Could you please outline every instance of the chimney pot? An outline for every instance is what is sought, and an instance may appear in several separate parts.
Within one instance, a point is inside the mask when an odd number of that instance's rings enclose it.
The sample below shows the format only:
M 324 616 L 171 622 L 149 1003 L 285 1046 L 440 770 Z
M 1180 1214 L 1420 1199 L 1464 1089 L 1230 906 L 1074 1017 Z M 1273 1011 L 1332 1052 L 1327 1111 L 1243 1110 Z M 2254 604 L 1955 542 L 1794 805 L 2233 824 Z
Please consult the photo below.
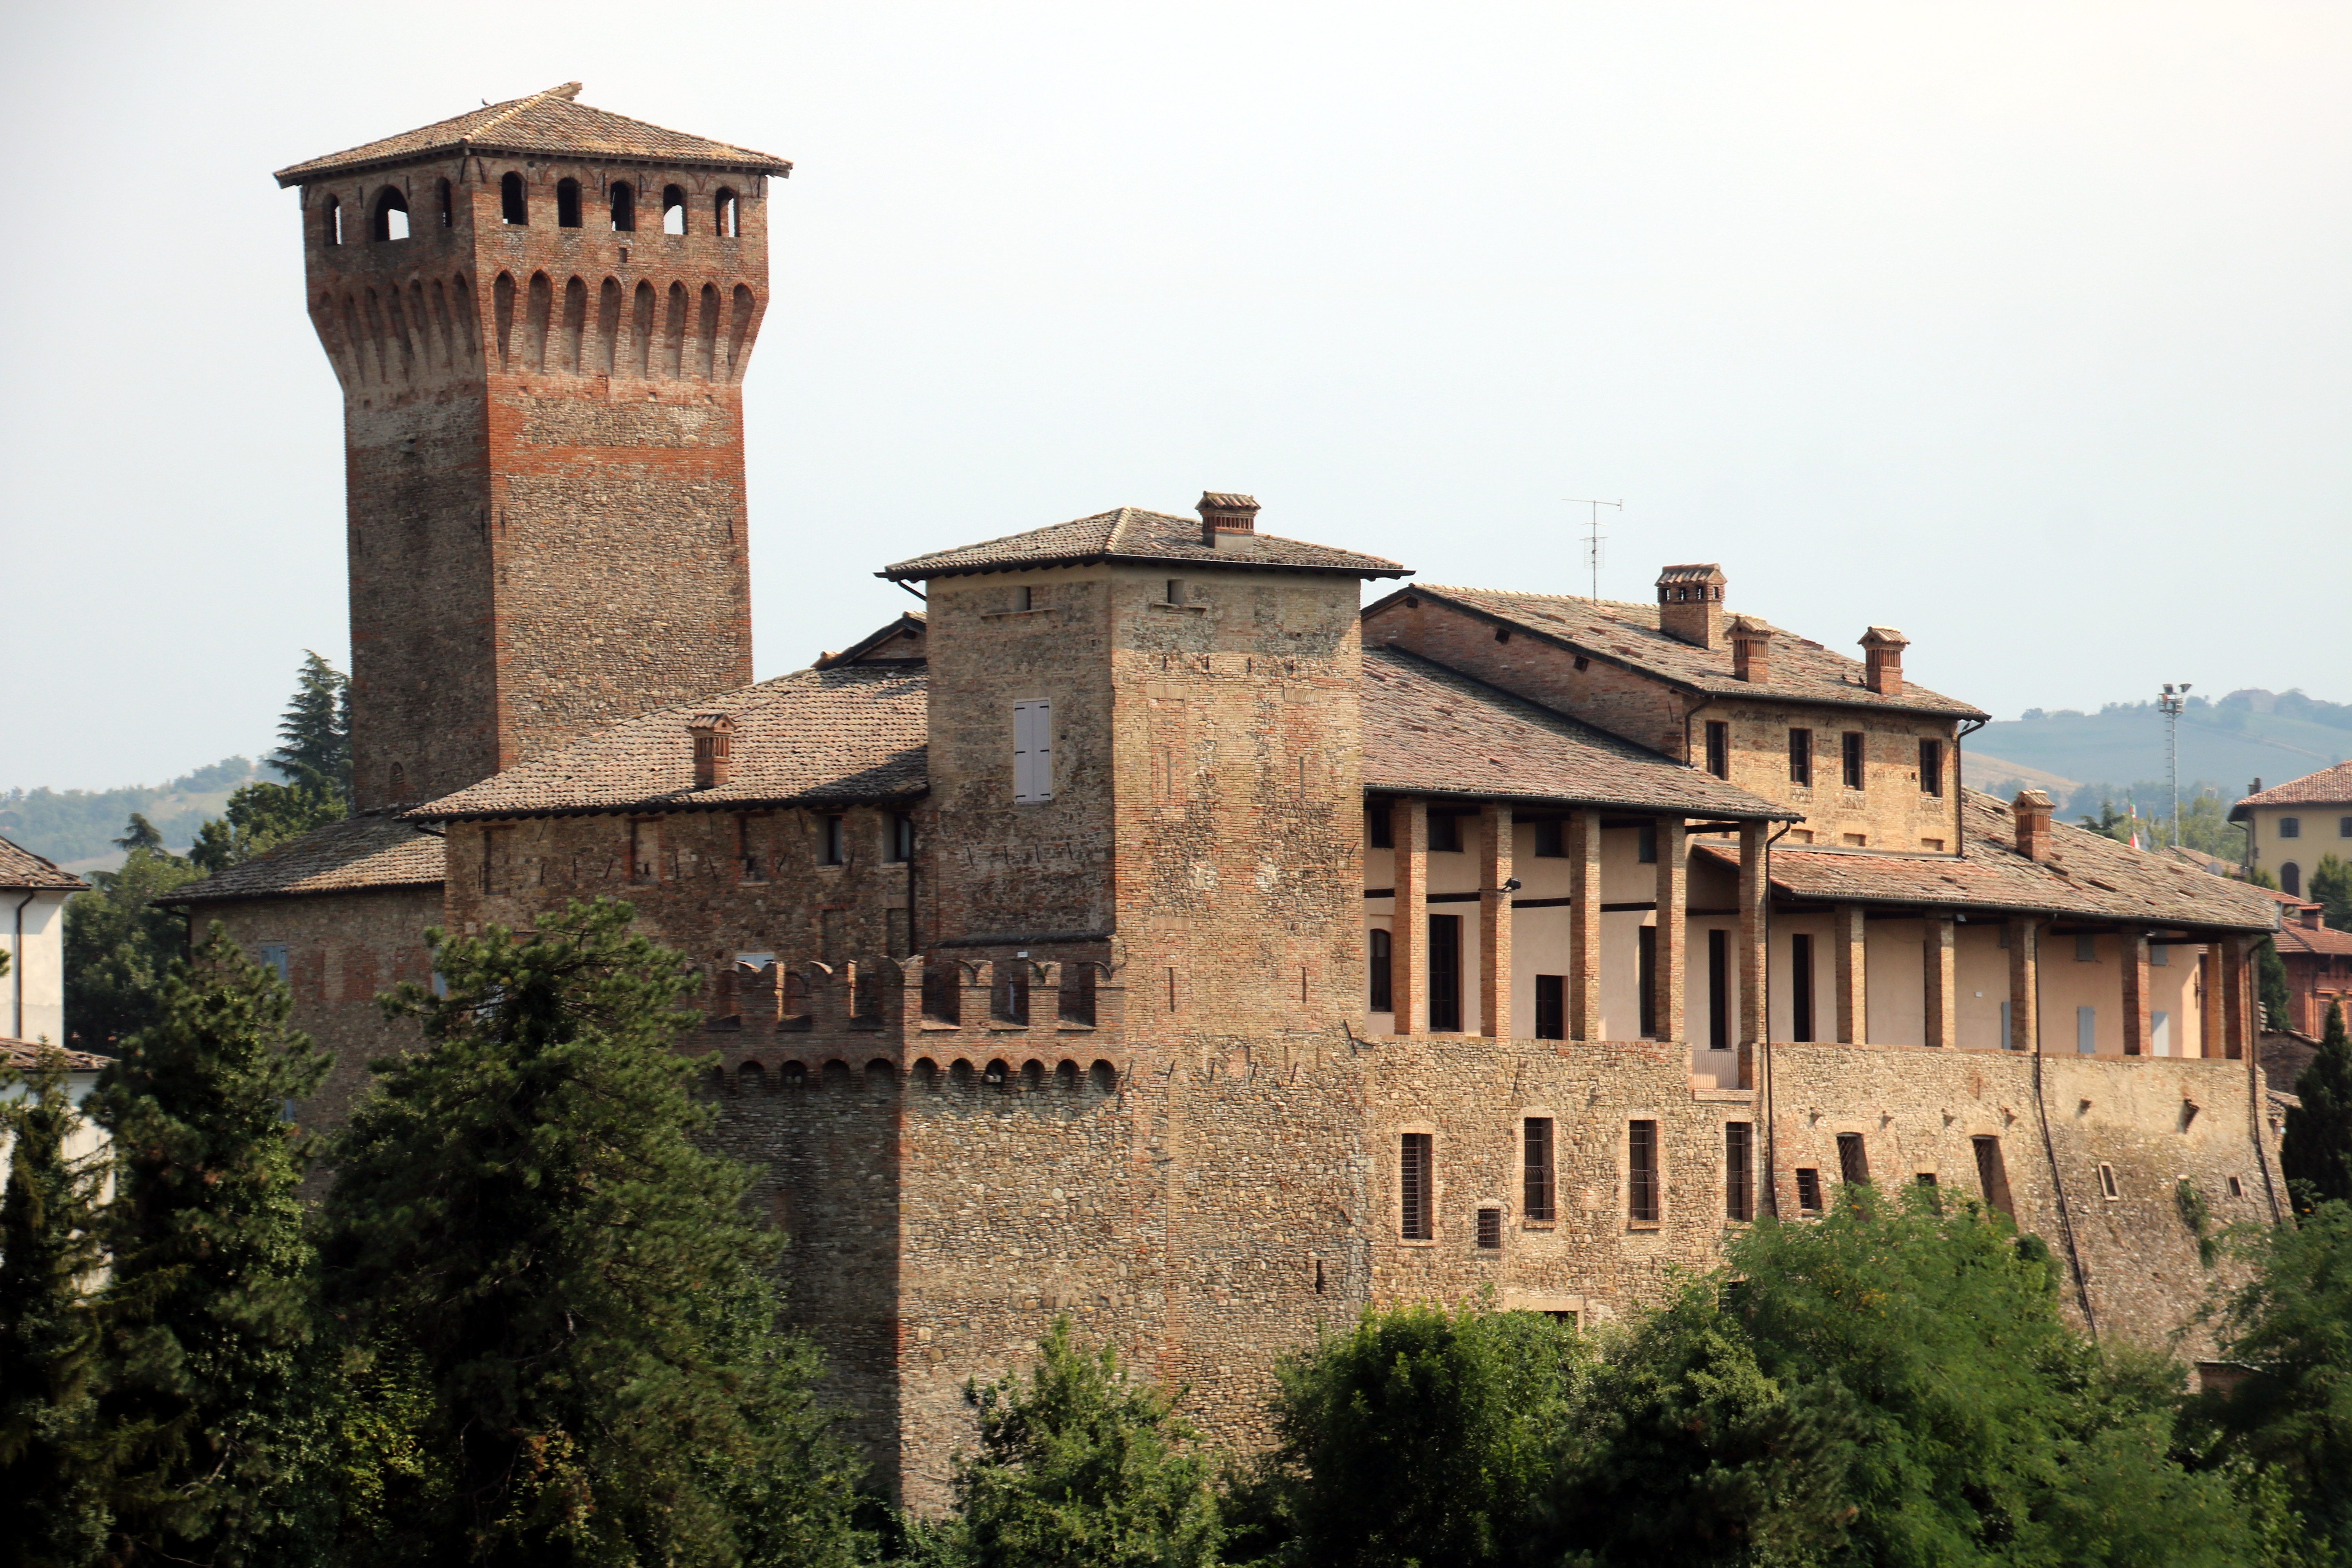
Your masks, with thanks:
M 1202 521 L 1202 542 L 1209 548 L 1221 550 L 1238 548 L 1255 537 L 1255 520 L 1260 506 L 1252 496 L 1238 493 L 1204 491 L 1197 507 Z
M 1771 627 L 1747 616 L 1731 618 L 1727 627 L 1733 649 L 1733 673 L 1736 679 L 1766 685 L 1770 679 Z
M 2011 802 L 2015 826 L 2015 847 L 2021 856 L 2036 862 L 2050 858 L 2053 805 L 2049 795 L 2040 790 L 2027 789 L 2020 792 Z
M 723 713 L 698 713 L 689 721 L 688 728 L 693 745 L 694 788 L 699 791 L 726 785 L 731 775 L 731 741 L 735 727 L 732 720 Z
M 1723 647 L 1725 636 L 1723 602 L 1727 579 L 1717 563 L 1691 563 L 1664 567 L 1656 582 L 1659 608 L 1659 629 L 1663 634 L 1693 646 L 1712 650 Z
M 1885 626 L 1868 626 L 1860 642 L 1865 652 L 1866 667 L 1866 683 L 1871 690 L 1882 695 L 1899 696 L 1904 689 L 1903 653 L 1909 644 L 1900 630 Z

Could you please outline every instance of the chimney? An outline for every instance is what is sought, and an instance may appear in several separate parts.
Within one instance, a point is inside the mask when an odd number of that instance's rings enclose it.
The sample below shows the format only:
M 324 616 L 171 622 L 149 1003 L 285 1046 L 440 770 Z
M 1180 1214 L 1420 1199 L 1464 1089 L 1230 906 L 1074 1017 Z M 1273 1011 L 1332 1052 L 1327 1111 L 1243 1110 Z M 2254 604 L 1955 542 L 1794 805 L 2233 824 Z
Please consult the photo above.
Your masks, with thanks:
M 2300 912 L 2302 923 L 2306 929 L 2316 930 L 2321 928 L 2322 916 L 2324 912 L 2323 907 L 2315 905 L 2305 908 Z
M 1726 579 L 1719 566 L 1713 563 L 1667 565 L 1656 580 L 1661 633 L 1701 648 L 1715 649 L 1724 645 L 1723 602 Z
M 2038 790 L 2029 789 L 2020 792 L 2011 802 L 2015 823 L 2015 849 L 2030 860 L 2043 861 L 2050 858 L 2052 837 L 2053 802 L 2047 795 Z
M 1892 627 L 1871 626 L 1859 641 L 1866 653 L 1866 683 L 1870 689 L 1881 695 L 1896 696 L 1901 694 L 1904 687 L 1902 657 L 1908 641 L 1900 631 Z
M 1202 521 L 1202 542 L 1209 548 L 1222 550 L 1238 548 L 1255 538 L 1255 520 L 1260 506 L 1251 495 L 1204 491 L 1197 508 Z
M 1733 649 L 1733 672 L 1735 679 L 1759 684 L 1769 684 L 1772 630 L 1765 623 L 1744 616 L 1731 618 L 1727 628 Z
M 688 730 L 693 742 L 694 788 L 699 791 L 726 785 L 731 774 L 731 740 L 735 728 L 732 720 L 723 713 L 698 713 L 689 721 Z

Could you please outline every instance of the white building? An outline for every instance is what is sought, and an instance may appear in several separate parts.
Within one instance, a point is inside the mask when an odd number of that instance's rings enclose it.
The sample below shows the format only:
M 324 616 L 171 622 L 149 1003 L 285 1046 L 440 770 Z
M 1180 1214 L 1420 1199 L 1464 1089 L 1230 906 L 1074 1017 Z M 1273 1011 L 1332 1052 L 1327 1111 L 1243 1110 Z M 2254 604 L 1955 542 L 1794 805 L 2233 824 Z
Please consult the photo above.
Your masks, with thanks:
M 89 885 L 51 862 L 5 839 L 0 839 L 0 940 L 5 940 L 9 966 L 0 979 L 0 1041 L 65 1043 L 63 937 L 67 900 Z

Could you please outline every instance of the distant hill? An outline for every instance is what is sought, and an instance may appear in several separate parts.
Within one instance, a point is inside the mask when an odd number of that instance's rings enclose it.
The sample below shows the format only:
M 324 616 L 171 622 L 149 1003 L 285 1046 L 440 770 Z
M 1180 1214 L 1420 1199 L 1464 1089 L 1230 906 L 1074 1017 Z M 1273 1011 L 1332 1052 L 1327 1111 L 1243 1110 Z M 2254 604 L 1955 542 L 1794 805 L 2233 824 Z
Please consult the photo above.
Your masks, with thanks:
M 1990 723 L 1965 742 L 1969 781 L 1977 787 L 1999 790 L 2008 779 L 2022 779 L 2073 805 L 2054 785 L 2073 785 L 2072 795 L 2167 778 L 2165 717 L 2151 701 L 2107 704 L 2098 711 L 2029 710 L 2017 720 Z M 2193 780 L 2214 784 L 2225 803 L 2241 798 L 2257 776 L 2270 786 L 2332 765 L 2352 755 L 2352 705 L 2311 699 L 2297 689 L 2280 693 L 2249 689 L 2212 700 L 2193 695 L 2179 722 L 2179 777 L 2185 794 Z
M 156 826 L 169 849 L 182 852 L 191 846 L 202 823 L 224 810 L 229 794 L 243 784 L 278 777 L 244 756 L 232 756 L 158 786 L 135 785 L 102 791 L 34 789 L 0 792 L 0 836 L 76 871 L 119 864 L 122 855 L 110 841 L 121 836 L 130 814 L 143 814 Z

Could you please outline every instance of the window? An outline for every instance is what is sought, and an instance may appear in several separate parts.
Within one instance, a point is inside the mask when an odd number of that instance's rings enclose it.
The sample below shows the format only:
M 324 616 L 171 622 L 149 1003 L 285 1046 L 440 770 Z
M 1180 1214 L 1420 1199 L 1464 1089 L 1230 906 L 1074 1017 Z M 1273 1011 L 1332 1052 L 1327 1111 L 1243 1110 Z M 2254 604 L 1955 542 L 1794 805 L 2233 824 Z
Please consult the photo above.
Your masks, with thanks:
M 2229 1194 L 2232 1198 L 2239 1198 L 2243 1196 L 2242 1185 L 2240 1178 L 2234 1174 L 2226 1178 Z
M 845 863 L 845 820 L 841 815 L 822 815 L 817 819 L 819 843 L 818 863 L 824 865 L 841 865 Z
M 2097 1008 L 2092 1005 L 2077 1005 L 2077 1055 L 2089 1056 L 2096 1054 Z
M 1433 1240 L 1433 1135 L 1427 1132 L 1408 1132 L 1401 1135 L 1400 1181 L 1401 1236 L 1403 1240 Z
M 1848 1185 L 1867 1184 L 1871 1180 L 1864 1138 L 1861 1133 L 1843 1133 L 1836 1135 L 1841 1180 Z
M 1725 1126 L 1726 1217 L 1735 1221 L 1748 1221 L 1753 1219 L 1752 1144 L 1753 1124 L 1746 1122 L 1727 1122 Z
M 892 862 L 903 863 L 913 859 L 915 827 L 913 817 L 905 814 L 893 814 L 888 825 L 888 843 L 886 859 Z
M 2012 1050 L 2018 1048 L 2014 1037 L 2011 999 L 2004 998 L 1999 1002 L 2000 1032 L 2002 1050 Z
M 652 820 L 636 820 L 629 823 L 629 879 L 632 883 L 647 884 L 657 880 L 659 845 L 659 823 Z
M 1428 815 L 1428 847 L 1430 852 L 1457 853 L 1462 851 L 1459 816 L 1452 813 L 1433 812 Z
M 1842 734 L 1843 783 L 1845 788 L 1858 791 L 1864 788 L 1864 735 L 1858 731 L 1846 731 Z
M 1392 1012 L 1392 938 L 1390 931 L 1374 929 L 1368 932 L 1369 1009 L 1374 1012 Z
M 687 232 L 687 204 L 685 193 L 681 187 L 674 184 L 664 187 L 663 195 L 662 232 L 668 235 L 684 236 Z
M 2301 876 L 2299 865 L 2292 860 L 2282 864 L 2279 874 L 2282 890 L 2292 896 L 2301 898 Z
M 2154 942 L 2149 945 L 2148 953 L 2148 963 L 2153 967 L 2168 967 L 2168 944 L 2161 942 Z
M 733 190 L 721 187 L 714 196 L 715 231 L 718 237 L 725 238 L 740 237 L 740 205 L 737 195 Z
M 1811 935 L 1797 932 L 1790 938 L 1790 966 L 1791 1039 L 1801 1044 L 1815 1040 L 1813 955 Z
M 765 866 L 753 847 L 751 816 L 740 814 L 735 816 L 735 856 L 742 881 L 753 882 L 764 880 Z
M 1729 1003 L 1731 999 L 1729 953 L 1729 931 L 1714 928 L 1707 932 L 1707 957 L 1709 1049 L 1727 1050 L 1732 1047 Z
M 1656 927 L 1645 924 L 1636 929 L 1639 1037 L 1656 1038 L 1658 1032 L 1656 985 Z
M 487 828 L 482 833 L 482 854 L 479 873 L 480 890 L 488 895 L 506 891 L 504 878 L 508 838 L 512 829 Z
M 1558 819 L 1540 819 L 1533 824 L 1534 855 L 1538 858 L 1566 858 L 1567 853 L 1562 822 Z
M 1367 809 L 1367 840 L 1370 847 L 1391 848 L 1394 847 L 1393 832 L 1393 814 L 1389 806 L 1377 804 Z
M 288 946 L 283 943 L 263 943 L 257 948 L 257 962 L 260 966 L 272 972 L 280 983 L 290 984 L 290 964 Z
M 629 233 L 635 230 L 635 204 L 634 187 L 626 182 L 616 182 L 611 185 L 609 192 L 610 227 L 614 232 Z
M 1014 799 L 1016 803 L 1046 803 L 1052 799 L 1052 734 L 1050 700 L 1016 701 L 1013 705 L 1013 744 Z
M 2152 1056 L 2161 1057 L 2171 1056 L 2170 1013 L 2166 1010 L 2152 1010 L 2149 1035 L 2149 1046 Z
M 1634 1121 L 1628 1123 L 1627 1157 L 1628 1220 L 1637 1224 L 1654 1224 L 1659 1221 L 1660 1209 L 1657 1160 L 1657 1123 L 1653 1121 Z
M 454 192 L 451 182 L 446 178 L 440 178 L 436 186 L 438 222 L 440 227 L 448 228 L 454 226 L 455 210 Z
M 1428 917 L 1429 937 L 1428 967 L 1428 1028 L 1433 1032 L 1459 1032 L 1462 1027 L 1461 984 L 1462 918 L 1454 915 L 1432 915 Z
M 2097 1166 L 2100 1189 L 2103 1198 L 2107 1201 L 2119 1201 L 2120 1194 L 2116 1180 L 2111 1164 L 2103 1162 Z
M 1576 671 L 1583 672 L 1589 669 L 1590 660 L 1587 656 L 1578 655 L 1573 661 L 1573 667 Z
M 1528 1118 L 1523 1121 L 1523 1171 L 1522 1206 L 1525 1220 L 1547 1224 L 1556 1219 L 1554 1151 L 1554 1124 L 1551 1118 Z
M 2352 816 L 2347 816 L 2339 818 L 2339 837 L 2352 838 Z
M 1535 978 L 1535 1037 L 1540 1039 L 1565 1039 L 1565 976 L 1538 974 Z
M 2005 1173 L 2005 1166 L 1999 1139 L 1993 1136 L 1976 1136 L 1972 1142 L 1980 1190 L 1987 1205 L 2013 1215 L 2013 1208 Z
M 503 222 L 509 225 L 522 226 L 529 223 L 526 184 L 520 173 L 509 172 L 501 179 L 501 206 Z
M 331 195 L 326 198 L 321 211 L 322 244 L 331 247 L 339 246 L 343 243 L 341 206 L 338 198 Z
M 2083 963 L 2096 963 L 2095 936 L 2090 933 L 2077 933 L 2075 940 L 2075 961 Z
M 1034 608 L 1034 595 L 1032 586 L 1026 584 L 1015 586 L 1013 590 L 1010 609 L 1015 612 L 1025 612 Z
M 1166 579 L 1165 589 L 1165 602 L 1171 605 L 1181 605 L 1189 602 L 1184 580 L 1178 578 Z
M 1943 793 L 1943 743 L 1939 739 L 1923 738 L 1918 741 L 1918 777 L 1921 793 L 1933 796 L 1941 796 Z
M 557 184 L 558 223 L 560 227 L 577 228 L 582 227 L 581 190 L 577 179 L 566 178 Z
M 410 238 L 408 206 L 404 193 L 396 187 L 387 185 L 379 193 L 372 211 L 371 238 L 381 243 Z
M 2300 818 L 2295 816 L 2283 816 L 2278 821 L 2278 836 L 2282 838 L 2298 838 L 2300 835 Z
M 1792 728 L 1788 732 L 1789 776 L 1791 783 L 1805 786 L 1812 784 L 1812 731 Z
M 1727 721 L 1707 721 L 1705 731 L 1706 771 L 1720 778 L 1727 779 L 1729 775 L 1729 757 L 1730 750 Z
M 1794 1172 L 1801 1213 L 1819 1214 L 1822 1209 L 1822 1191 L 1819 1171 L 1813 1168 L 1797 1168 Z
M 1637 829 L 1637 862 L 1653 865 L 1657 862 L 1659 836 L 1657 825 L 1654 822 L 1643 822 Z
M 1477 1210 L 1476 1246 L 1483 1250 L 1499 1250 L 1502 1246 L 1502 1209 L 1495 1206 L 1482 1206 Z
M 1843 847 L 1864 847 L 1867 844 L 1867 835 L 1856 833 L 1845 833 L 1841 836 L 1841 843 Z

